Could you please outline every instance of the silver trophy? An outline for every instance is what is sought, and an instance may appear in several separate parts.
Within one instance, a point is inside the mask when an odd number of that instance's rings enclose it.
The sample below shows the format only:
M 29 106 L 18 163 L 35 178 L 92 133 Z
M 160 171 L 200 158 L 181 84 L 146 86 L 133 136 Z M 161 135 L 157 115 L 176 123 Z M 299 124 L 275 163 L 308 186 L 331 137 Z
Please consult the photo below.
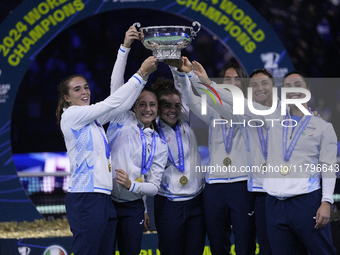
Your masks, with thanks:
M 160 60 L 169 59 L 181 59 L 181 50 L 187 47 L 195 37 L 200 30 L 201 26 L 200 22 L 194 21 L 191 26 L 198 26 L 197 32 L 193 30 L 193 27 L 181 26 L 159 26 L 143 27 L 139 29 L 141 42 L 148 49 L 152 50 L 153 54 L 156 58 Z M 134 26 L 141 27 L 140 23 L 137 22 L 132 25 Z

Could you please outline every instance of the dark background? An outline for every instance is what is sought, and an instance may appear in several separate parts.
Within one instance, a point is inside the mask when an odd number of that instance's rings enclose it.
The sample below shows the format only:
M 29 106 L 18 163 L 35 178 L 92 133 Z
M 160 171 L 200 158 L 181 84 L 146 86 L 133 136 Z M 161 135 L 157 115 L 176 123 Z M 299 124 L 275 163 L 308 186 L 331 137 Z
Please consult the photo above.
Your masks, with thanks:
M 13 153 L 42 152 L 48 151 L 52 152 L 65 151 L 64 141 L 56 123 L 55 112 L 58 100 L 57 84 L 66 76 L 74 73 L 83 74 L 89 79 L 91 88 L 91 104 L 101 100 L 109 96 L 109 85 L 111 72 L 119 46 L 123 41 L 125 32 L 134 22 L 138 21 L 144 26 L 159 24 L 164 25 L 192 25 L 189 21 L 169 13 L 151 11 L 144 9 L 131 9 L 127 10 L 112 11 L 95 15 L 76 24 L 59 34 L 40 52 L 27 71 L 22 81 L 16 97 L 12 114 L 11 135 Z M 287 50 L 297 70 L 301 71 L 308 77 L 339 77 L 340 65 L 340 43 L 339 0 L 325 1 L 301 0 L 254 0 L 249 2 L 267 21 L 279 36 Z M 182 51 L 182 55 L 188 56 L 192 60 L 198 60 L 206 69 L 209 76 L 216 77 L 223 64 L 229 61 L 236 62 L 232 52 L 227 49 L 215 38 L 206 31 L 201 30 L 196 38 L 189 47 Z M 332 122 L 337 133 L 340 138 L 340 86 L 322 84 L 312 87 L 313 100 L 309 103 L 313 109 L 317 110 L 325 120 Z M 129 56 L 126 74 L 126 80 L 137 70 L 145 58 L 152 52 L 144 48 L 140 42 L 134 42 Z M 19 4 L 22 0 L 0 0 L 0 23 Z M 159 76 L 171 77 L 169 70 L 164 64 L 160 63 L 157 71 L 150 79 L 150 84 Z

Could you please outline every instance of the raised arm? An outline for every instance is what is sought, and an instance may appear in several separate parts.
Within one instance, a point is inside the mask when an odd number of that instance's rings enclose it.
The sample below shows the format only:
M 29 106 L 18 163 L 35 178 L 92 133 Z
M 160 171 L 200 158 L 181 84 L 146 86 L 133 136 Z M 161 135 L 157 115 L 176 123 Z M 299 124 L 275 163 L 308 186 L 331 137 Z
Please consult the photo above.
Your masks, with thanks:
M 78 130 L 97 119 L 100 119 L 101 116 L 109 115 L 113 118 L 119 116 L 130 109 L 146 83 L 145 81 L 141 82 L 137 74 L 130 78 L 128 82 L 126 83 L 116 91 L 104 100 L 95 104 L 91 105 L 83 106 L 70 106 L 67 110 L 63 115 L 67 124 L 73 129 Z M 105 122 L 101 119 L 100 123 L 104 124 Z
M 280 117 L 280 108 L 278 107 L 272 114 L 266 115 L 261 115 L 255 114 L 249 109 L 248 104 L 248 100 L 244 96 L 241 90 L 235 86 L 230 85 L 230 91 L 222 88 L 218 88 L 218 85 L 210 80 L 207 75 L 202 65 L 196 61 L 193 62 L 194 72 L 198 76 L 198 80 L 193 81 L 192 83 L 197 90 L 199 94 L 205 93 L 204 90 L 207 90 L 207 86 L 202 84 L 207 84 L 215 89 L 222 102 L 222 106 L 220 103 L 214 104 L 218 99 L 216 95 L 212 94 L 214 98 L 214 100 L 211 96 L 207 96 L 207 103 L 217 111 L 223 116 L 225 116 L 226 112 L 224 108 L 228 105 L 232 107 L 235 107 L 234 103 L 237 104 L 238 110 L 242 108 L 244 109 L 244 114 L 235 114 L 235 117 L 239 120 L 244 120 L 259 119 L 263 121 L 265 127 L 268 127 L 266 119 L 271 119 Z M 268 111 L 268 107 L 262 105 L 252 101 L 253 106 L 258 110 Z M 234 102 L 233 97 L 236 93 L 237 101 Z
M 135 39 L 139 40 L 139 35 L 137 29 L 133 26 L 131 26 L 126 32 L 125 34 L 124 43 L 120 46 L 111 76 L 111 94 L 124 84 L 124 76 L 128 55 L 131 48 L 131 45 Z
M 137 82 L 141 84 L 145 85 L 150 74 L 157 70 L 158 62 L 158 60 L 154 58 L 156 57 L 150 56 L 143 62 L 138 72 L 133 75 L 129 80 L 128 83 L 132 80 Z M 113 120 L 129 110 L 130 110 L 136 100 L 141 92 L 141 90 L 135 90 L 137 91 L 128 90 L 130 91 L 125 91 L 129 94 L 126 99 L 126 96 L 124 102 L 122 102 L 122 106 L 123 110 L 117 114 L 117 112 L 111 112 L 108 114 L 101 117 L 100 120 L 101 124 L 104 124 L 108 122 Z M 122 87 L 118 88 L 118 90 L 114 92 L 115 95 L 117 91 L 121 91 L 121 90 L 125 85 L 125 83 Z M 141 73 L 140 75 L 140 70 L 143 70 L 143 76 Z
M 186 65 L 184 65 L 184 57 L 181 58 L 183 59 L 168 60 L 164 60 L 164 63 L 168 65 L 172 73 L 174 81 L 175 88 L 181 93 L 182 97 L 182 117 L 187 121 L 189 121 L 190 105 L 190 81 L 186 73 L 190 72 L 192 70 L 191 63 L 190 66 Z
M 190 110 L 199 118 L 208 125 L 209 125 L 214 109 L 208 105 L 207 106 L 207 112 L 206 114 L 202 114 L 202 101 L 201 97 L 197 95 L 197 91 L 195 95 L 194 89 L 195 91 L 195 89 L 191 84 L 190 87 Z M 188 75 L 189 79 L 191 79 L 190 74 Z
M 195 89 L 198 94 L 201 95 L 197 101 L 196 99 L 196 105 L 197 103 L 201 109 L 202 105 L 202 94 L 203 96 L 204 94 L 207 101 L 207 113 L 210 107 L 211 108 L 216 111 L 224 118 L 228 120 L 232 120 L 230 119 L 236 120 L 236 115 L 235 117 L 232 113 L 232 106 L 225 103 L 221 105 L 220 101 L 216 98 L 216 100 L 213 99 L 210 95 L 206 93 L 207 87 L 204 87 L 204 86 L 194 71 L 191 71 L 188 75 L 190 78 L 191 83 Z M 207 82 L 209 80 L 205 79 L 203 81 Z M 194 108 L 198 108 L 197 106 Z
M 177 90 L 178 90 L 182 93 L 183 101 L 182 99 L 183 107 L 188 110 L 184 111 L 189 113 L 189 112 L 190 110 L 198 117 L 208 125 L 209 125 L 212 115 L 214 110 L 209 106 L 207 110 L 208 114 L 201 115 L 201 97 L 194 93 L 192 86 L 190 81 L 191 77 L 190 73 L 193 73 L 192 69 L 193 69 L 191 62 L 185 57 L 180 58 L 182 59 L 176 60 L 168 60 L 164 62 L 170 66 L 174 79 L 174 83 Z M 189 120 L 189 114 L 187 114 L 183 119 Z

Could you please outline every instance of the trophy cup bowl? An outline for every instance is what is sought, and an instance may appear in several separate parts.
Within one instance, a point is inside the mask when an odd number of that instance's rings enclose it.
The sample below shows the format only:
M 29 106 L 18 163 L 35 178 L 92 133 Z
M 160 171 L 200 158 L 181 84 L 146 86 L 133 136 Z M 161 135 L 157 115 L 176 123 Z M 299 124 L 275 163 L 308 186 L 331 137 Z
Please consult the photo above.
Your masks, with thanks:
M 158 60 L 171 59 L 181 59 L 181 50 L 188 46 L 195 37 L 199 31 L 201 26 L 199 22 L 195 21 L 192 24 L 192 26 L 198 26 L 197 31 L 194 31 L 193 27 L 181 26 L 159 26 L 143 27 L 139 29 L 141 42 L 148 49 L 152 50 L 153 54 Z M 134 26 L 141 27 L 140 23 L 137 22 L 132 25 Z

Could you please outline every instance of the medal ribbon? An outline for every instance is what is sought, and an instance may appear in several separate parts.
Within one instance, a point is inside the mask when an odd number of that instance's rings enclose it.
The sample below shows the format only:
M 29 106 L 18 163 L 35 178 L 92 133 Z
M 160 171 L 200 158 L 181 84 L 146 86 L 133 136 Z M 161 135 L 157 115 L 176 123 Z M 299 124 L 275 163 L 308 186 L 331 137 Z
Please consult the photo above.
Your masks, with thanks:
M 183 144 L 180 129 L 178 122 L 177 121 L 175 128 L 176 138 L 178 150 L 179 158 L 179 164 L 178 166 L 176 165 L 171 152 L 169 145 L 168 146 L 168 159 L 180 172 L 184 173 L 185 169 L 184 160 L 184 155 Z M 165 142 L 166 140 L 166 139 L 160 123 L 160 121 L 159 120 L 158 125 L 160 136 Z
M 287 150 L 288 131 L 288 127 L 286 126 L 283 127 L 282 141 L 283 153 L 283 157 L 285 162 L 288 162 L 297 143 L 299 138 L 308 124 L 312 116 L 311 115 L 307 115 L 299 127 L 294 136 Z M 285 121 L 289 119 L 289 115 L 288 110 L 285 117 Z
M 269 142 L 268 135 L 269 132 L 267 130 L 266 135 L 266 139 L 264 139 L 263 130 L 263 128 L 258 126 L 257 129 L 257 131 L 261 146 L 263 156 L 265 160 L 266 161 L 267 161 L 268 151 L 268 146 Z
M 95 121 L 94 121 L 97 126 L 99 127 L 99 130 L 103 138 L 105 144 L 105 148 L 106 154 L 107 159 L 109 159 L 111 151 L 107 141 L 104 135 L 101 130 L 101 126 L 97 121 L 96 119 Z
M 259 126 L 257 126 L 257 131 L 259 139 L 261 146 L 263 156 L 265 160 L 266 161 L 267 161 L 268 153 L 269 140 L 268 136 L 269 132 L 269 127 L 266 133 L 266 138 L 264 141 L 263 128 Z M 278 99 L 277 109 L 279 105 L 280 101 L 280 99 Z
M 227 126 L 228 125 L 224 124 L 222 126 L 223 139 L 225 147 L 225 150 L 227 154 L 230 154 L 231 149 L 233 140 L 233 135 L 235 130 L 235 126 L 230 127 L 228 133 L 227 137 L 226 134 Z
M 150 155 L 147 162 L 146 163 L 147 149 L 147 144 L 144 132 L 140 125 L 138 125 L 138 126 L 140 130 L 140 136 L 142 143 L 142 161 L 141 170 L 141 174 L 146 174 L 151 166 L 152 163 L 155 156 L 156 144 L 155 130 L 154 132 L 153 130 L 152 146 L 151 150 Z

